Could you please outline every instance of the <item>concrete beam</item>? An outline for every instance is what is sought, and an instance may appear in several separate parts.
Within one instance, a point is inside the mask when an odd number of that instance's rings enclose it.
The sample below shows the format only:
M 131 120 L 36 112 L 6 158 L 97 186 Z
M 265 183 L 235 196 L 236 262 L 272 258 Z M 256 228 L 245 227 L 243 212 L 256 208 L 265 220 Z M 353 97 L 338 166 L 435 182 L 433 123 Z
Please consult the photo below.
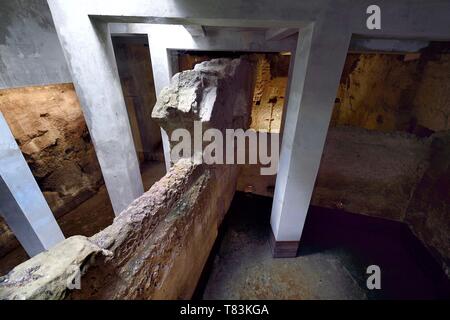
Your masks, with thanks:
M 1 112 L 0 113 L 0 213 L 26 251 L 30 256 L 34 256 L 44 251 L 49 249 L 58 243 L 64 240 L 64 236 L 54 217 L 21 152 Z
M 56 4 L 70 13 L 82 11 L 84 15 L 110 22 L 131 23 L 184 24 L 196 24 L 206 26 L 216 26 L 282 28 L 297 28 L 300 23 L 308 23 L 315 22 L 319 24 L 326 20 L 331 20 L 346 28 L 346 32 L 372 37 L 422 39 L 427 40 L 450 40 L 450 28 L 448 28 L 448 18 L 450 11 L 450 2 L 446 0 L 438 0 L 426 2 L 421 1 L 401 0 L 394 1 L 382 0 L 376 1 L 381 9 L 382 23 L 380 30 L 372 30 L 367 28 L 366 23 L 368 16 L 366 10 L 371 3 L 367 1 L 343 0 L 339 1 L 319 0 L 294 1 L 290 0 L 278 0 L 275 9 L 272 0 L 247 0 L 244 6 L 242 0 L 232 0 L 211 4 L 211 0 L 200 0 L 184 2 L 180 1 L 156 1 L 130 0 L 124 5 L 122 0 L 108 0 L 106 6 L 104 1 L 99 0 L 83 2 L 82 7 L 77 0 L 47 0 L 52 5 Z
M 153 46 L 163 47 L 165 51 L 178 49 L 183 50 L 238 51 L 259 52 L 268 52 L 295 51 L 297 44 L 295 37 L 291 37 L 277 41 L 267 41 L 265 38 L 266 33 L 264 29 L 258 30 L 253 29 L 234 32 L 226 29 L 215 28 L 215 31 L 208 31 L 207 37 L 199 37 L 193 38 L 187 30 L 181 25 L 157 25 L 137 23 L 110 23 L 110 31 L 112 35 L 116 36 L 144 34 L 149 36 L 149 43 L 151 51 Z
M 312 24 L 307 27 L 300 29 L 299 37 L 288 100 L 279 167 L 274 197 L 271 220 L 273 234 L 272 249 L 275 257 L 292 257 L 296 255 L 321 159 L 323 149 L 333 108 L 334 101 L 351 37 L 349 33 L 339 30 L 339 25 L 325 24 L 318 26 Z
M 267 41 L 280 40 L 281 40 L 299 32 L 297 28 L 280 28 L 278 29 L 269 29 L 266 33 L 265 38 Z
M 205 29 L 203 26 L 199 25 L 184 25 L 184 28 L 190 33 L 192 37 L 205 37 L 206 35 Z

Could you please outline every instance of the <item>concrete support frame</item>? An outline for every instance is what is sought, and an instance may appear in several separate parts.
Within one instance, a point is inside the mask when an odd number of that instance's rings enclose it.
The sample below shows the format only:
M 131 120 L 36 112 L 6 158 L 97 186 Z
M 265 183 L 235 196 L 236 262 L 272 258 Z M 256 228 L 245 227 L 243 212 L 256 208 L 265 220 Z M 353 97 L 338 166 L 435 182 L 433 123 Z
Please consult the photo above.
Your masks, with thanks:
M 185 26 L 177 25 L 164 25 L 134 24 L 132 23 L 126 24 L 115 23 L 110 25 L 110 33 L 116 36 L 134 34 L 143 34 L 148 36 L 156 93 L 158 96 L 162 89 L 170 84 L 172 76 L 179 71 L 173 65 L 173 61 L 171 61 L 171 51 L 181 50 L 222 51 L 265 52 L 278 52 L 287 51 L 295 54 L 295 50 L 297 42 L 297 36 L 294 35 L 282 41 L 267 41 L 264 29 L 257 31 L 254 30 L 245 32 L 216 31 L 213 35 L 198 37 L 193 36 Z M 165 160 L 167 170 L 171 167 L 170 155 L 170 147 L 169 138 L 164 130 L 161 129 Z
M 64 236 L 56 221 L 19 148 L 1 112 L 0 113 L 0 212 L 4 219 L 26 251 L 30 257 L 49 249 L 64 239 Z
M 395 1 L 380 0 L 377 4 L 381 9 L 381 30 L 368 29 L 366 23 L 368 16 L 366 11 L 371 1 L 342 0 L 338 1 L 320 0 L 301 1 L 279 0 L 275 8 L 270 0 L 233 0 L 217 2 L 212 6 L 210 0 L 158 1 L 128 0 L 126 5 L 120 0 L 101 1 L 48 0 L 55 24 L 94 143 L 113 205 L 117 214 L 143 191 L 123 98 L 113 57 L 107 23 L 147 23 L 247 28 L 300 28 L 301 32 L 292 76 L 278 177 L 271 221 L 274 236 L 273 247 L 276 256 L 293 256 L 300 238 L 320 161 L 334 99 L 346 51 L 352 34 L 373 38 L 417 39 L 426 40 L 450 40 L 449 20 L 450 4 L 447 0 L 439 0 L 428 3 L 420 1 L 401 0 Z M 256 52 L 258 45 L 252 46 L 253 39 L 242 39 Z M 208 37 L 199 37 L 198 41 L 208 41 Z M 288 244 L 288 250 L 279 249 L 284 244 Z M 218 48 L 218 43 L 209 43 Z

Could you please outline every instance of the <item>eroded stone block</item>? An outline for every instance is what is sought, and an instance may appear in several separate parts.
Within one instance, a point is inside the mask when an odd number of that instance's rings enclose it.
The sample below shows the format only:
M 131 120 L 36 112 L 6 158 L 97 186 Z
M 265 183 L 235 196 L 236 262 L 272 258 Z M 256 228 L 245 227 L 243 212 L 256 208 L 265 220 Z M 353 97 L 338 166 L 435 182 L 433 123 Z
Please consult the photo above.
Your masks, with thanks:
M 0 278 L 0 299 L 9 300 L 40 300 L 47 299 L 51 300 L 60 299 L 64 297 L 69 287 L 77 281 L 77 277 L 83 272 L 83 266 L 89 258 L 94 256 L 99 253 L 109 255 L 107 251 L 103 250 L 85 237 L 81 236 L 77 236 L 67 239 L 50 250 L 40 254 L 13 269 L 7 276 Z
M 170 85 L 162 90 L 153 111 L 152 116 L 170 135 L 175 129 L 184 128 L 193 132 L 193 121 L 201 121 L 205 129 L 210 128 L 222 129 L 227 128 L 247 128 L 249 124 L 250 109 L 254 79 L 253 64 L 244 57 L 237 59 L 215 59 L 197 64 L 193 70 L 188 70 L 177 74 L 173 77 Z

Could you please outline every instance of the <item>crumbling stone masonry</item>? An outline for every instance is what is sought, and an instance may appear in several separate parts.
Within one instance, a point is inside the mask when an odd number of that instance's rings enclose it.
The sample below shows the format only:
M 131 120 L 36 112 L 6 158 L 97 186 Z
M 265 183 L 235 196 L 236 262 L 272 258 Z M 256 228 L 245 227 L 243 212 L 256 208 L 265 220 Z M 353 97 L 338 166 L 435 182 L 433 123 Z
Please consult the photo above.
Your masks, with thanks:
M 142 196 L 136 200 L 114 220 L 112 225 L 90 238 L 80 236 L 69 238 L 52 249 L 37 256 L 18 266 L 5 277 L 0 278 L 0 299 L 186 299 L 192 296 L 205 263 L 217 235 L 217 231 L 234 195 L 239 168 L 235 165 L 225 165 L 207 166 L 194 164 L 191 159 L 180 159 L 167 174 Z M 205 126 L 216 126 L 221 129 L 247 126 L 249 119 L 254 72 L 248 72 L 252 65 L 244 58 L 232 60 L 220 59 L 200 64 L 194 70 L 175 75 L 169 88 L 161 93 L 154 114 L 159 122 L 168 132 L 181 125 L 190 127 L 190 120 L 199 119 L 205 122 Z M 81 290 L 69 290 L 67 284 L 76 279 L 77 270 L 81 270 Z
M 250 124 L 251 102 L 254 84 L 253 76 L 256 72 L 252 71 L 253 65 L 249 60 L 237 59 L 213 59 L 196 65 L 193 70 L 189 70 L 179 73 L 174 76 L 170 85 L 163 89 L 153 111 L 152 116 L 166 131 L 170 137 L 175 129 L 183 128 L 189 130 L 192 137 L 194 132 L 194 121 L 201 121 L 203 130 L 214 128 L 223 131 L 230 128 L 248 128 Z

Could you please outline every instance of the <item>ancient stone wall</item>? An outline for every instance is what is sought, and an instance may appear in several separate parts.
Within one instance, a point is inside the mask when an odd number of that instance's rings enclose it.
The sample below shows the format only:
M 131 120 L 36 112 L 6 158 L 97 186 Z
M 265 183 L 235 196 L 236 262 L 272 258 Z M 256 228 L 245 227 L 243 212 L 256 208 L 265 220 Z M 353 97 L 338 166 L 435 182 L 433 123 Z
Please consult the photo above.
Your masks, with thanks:
M 80 236 L 68 239 L 56 247 L 31 259 L 13 270 L 7 277 L 0 279 L 0 299 L 63 299 L 187 299 L 191 297 L 217 235 L 218 229 L 233 197 L 238 172 L 234 166 L 221 166 L 213 169 L 195 165 L 189 159 L 182 159 L 173 166 L 166 176 L 156 183 L 141 197 L 133 202 L 130 207 L 119 215 L 111 226 L 90 238 Z M 74 276 L 73 267 L 82 267 L 81 290 L 69 291 L 66 286 Z
M 331 128 L 328 137 L 312 203 L 329 206 L 334 198 L 337 205 L 351 212 L 359 212 L 406 222 L 412 230 L 442 265 L 443 269 L 449 274 L 450 248 L 450 188 L 449 158 L 450 121 L 450 55 L 445 47 L 433 44 L 420 55 L 349 55 L 341 81 L 331 126 L 349 125 L 391 133 L 379 136 L 378 141 L 370 139 L 372 134 L 359 134 L 355 127 L 358 138 L 348 140 L 348 134 L 339 138 Z M 346 158 L 339 162 L 328 156 L 338 150 L 340 155 Z M 343 194 L 354 205 L 336 200 Z M 347 183 L 357 176 L 360 183 Z M 393 175 L 388 173 L 394 168 L 398 171 Z M 406 135 L 402 132 L 408 132 L 415 135 Z M 392 142 L 386 144 L 386 138 Z M 374 175 L 372 179 L 365 178 Z
M 413 111 L 415 118 L 416 125 L 436 132 L 450 130 L 450 54 L 438 54 L 429 59 L 423 69 L 423 74 L 413 102 L 414 106 Z
M 350 212 L 403 221 L 413 192 L 429 165 L 430 143 L 430 138 L 419 138 L 411 134 L 403 133 L 388 133 L 352 127 L 330 127 L 328 134 L 312 199 L 312 205 L 341 209 Z M 273 196 L 277 176 L 260 176 L 260 165 L 243 165 L 238 183 L 238 190 L 266 196 Z M 271 139 L 280 139 L 279 134 L 272 134 Z
M 424 243 L 441 264 L 447 275 L 450 277 L 450 131 L 445 131 L 433 135 L 430 140 L 430 152 L 429 165 L 414 190 L 407 210 L 405 220 L 419 239 Z
M 343 209 L 345 211 L 363 214 L 400 221 L 404 220 L 411 197 L 429 164 L 430 142 L 427 138 L 420 139 L 413 135 L 404 133 L 386 133 L 358 128 L 346 127 L 336 127 L 329 130 L 313 195 L 312 203 L 319 206 Z
M 72 84 L 63 84 L 46 86 L 9 89 L 0 91 L 0 110 L 5 117 L 12 132 L 52 210 L 57 215 L 66 212 L 83 201 L 94 193 L 103 182 L 99 165 L 74 88 Z
M 396 131 L 408 131 L 411 122 L 414 95 L 420 79 L 419 60 L 405 61 L 404 55 L 372 54 L 348 54 L 338 91 L 331 124 L 333 126 L 346 125 L 387 132 Z
M 290 60 L 290 55 L 274 53 L 250 53 L 247 57 L 255 63 L 255 87 L 253 97 L 251 120 L 250 128 L 262 132 L 279 133 L 281 129 L 282 115 L 284 107 Z M 195 65 L 201 62 L 210 60 L 212 56 L 205 54 L 197 54 L 192 52 L 187 54 L 179 54 L 178 59 L 180 71 L 184 71 L 194 69 Z M 213 53 L 214 56 L 221 53 Z
M 276 54 L 255 54 L 257 65 L 256 81 L 253 102 L 251 120 L 252 118 L 251 128 L 257 131 L 273 133 L 280 133 L 281 127 L 283 110 L 285 105 L 285 101 L 286 89 L 288 81 L 288 74 L 290 57 Z
M 166 175 L 118 216 L 112 225 L 90 238 L 80 237 L 69 238 L 54 248 L 33 258 L 17 267 L 5 277 L 0 278 L 0 299 L 187 299 L 191 297 L 218 233 L 218 229 L 235 193 L 239 171 L 237 165 L 222 165 L 208 166 L 194 163 L 191 159 L 182 159 L 175 163 Z M 196 119 L 203 121 L 205 125 L 223 130 L 230 128 L 242 128 L 249 123 L 253 79 L 252 64 L 244 59 L 221 59 L 203 63 L 191 71 L 187 71 L 174 77 L 169 87 L 162 91 L 153 114 L 168 132 L 179 126 L 192 127 L 189 123 Z M 67 285 L 75 278 L 78 269 L 82 271 L 81 290 L 68 290 Z M 230 92 L 234 98 L 227 99 Z
M 4 115 L 51 209 L 57 218 L 78 209 L 86 210 L 78 207 L 98 192 L 105 193 L 102 175 L 76 93 L 71 83 L 0 90 L 0 110 Z M 141 161 L 148 160 L 163 161 L 160 127 L 151 118 L 151 111 L 156 101 L 151 64 L 150 55 L 146 42 L 139 39 L 133 42 L 114 42 L 122 86 L 136 149 Z M 9 228 L 0 216 L 0 258 L 21 246 Z M 74 222 L 72 218 L 68 218 L 74 226 L 67 226 L 65 221 L 58 221 L 66 235 L 74 234 L 77 225 L 83 225 L 83 221 Z M 91 229 L 82 235 L 91 235 L 100 230 L 95 224 L 104 225 L 103 220 L 111 220 L 111 215 L 104 219 L 103 217 L 89 222 Z M 108 196 L 99 206 L 110 207 Z
M 421 55 L 417 55 L 411 60 L 408 55 L 392 54 L 348 54 L 337 96 L 332 119 L 331 126 L 337 126 L 346 125 L 387 132 L 398 131 L 404 131 L 421 135 L 449 129 L 450 99 L 450 53 L 431 53 L 427 51 Z
M 153 111 L 152 116 L 167 133 L 171 137 L 174 130 L 182 128 L 188 130 L 194 139 L 195 134 L 194 121 L 201 123 L 203 131 L 212 128 L 221 130 L 225 137 L 225 129 L 240 128 L 247 129 L 250 123 L 251 101 L 254 88 L 254 66 L 251 60 L 247 57 L 240 59 L 215 59 L 197 64 L 193 70 L 184 71 L 175 75 L 172 79 L 170 86 L 163 89 Z M 171 148 L 178 143 L 171 143 Z M 192 151 L 195 147 L 192 142 Z
M 57 218 L 70 211 L 97 192 L 104 183 L 101 172 L 79 103 L 76 93 L 72 84 L 55 85 L 9 89 L 0 90 L 0 109 L 7 121 L 14 136 L 26 159 L 29 166 L 54 214 Z M 1 219 L 0 224 L 0 257 L 20 245 L 11 232 Z

